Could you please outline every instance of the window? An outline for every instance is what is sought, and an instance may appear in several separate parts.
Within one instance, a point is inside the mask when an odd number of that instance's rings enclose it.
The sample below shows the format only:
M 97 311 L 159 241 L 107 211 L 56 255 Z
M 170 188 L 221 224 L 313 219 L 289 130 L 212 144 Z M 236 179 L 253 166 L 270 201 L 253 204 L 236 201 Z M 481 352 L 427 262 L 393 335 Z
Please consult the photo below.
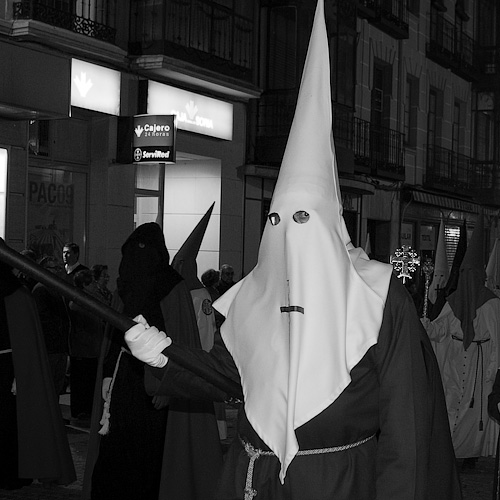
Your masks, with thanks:
M 298 86 L 297 79 L 297 57 L 296 50 L 297 42 L 296 37 L 297 13 L 295 7 L 286 6 L 273 8 L 270 13 L 269 28 L 268 72 L 268 89 L 294 89 Z
M 0 237 L 5 238 L 6 214 L 7 188 L 7 174 L 8 154 L 6 149 L 0 147 Z
M 163 214 L 164 168 L 163 164 L 136 164 L 136 171 L 135 192 L 134 209 L 134 228 L 142 224 L 149 222 L 156 222 L 163 228 Z
M 355 35 L 347 30 L 339 32 L 335 37 L 330 40 L 331 50 L 331 70 L 332 96 L 335 102 L 350 107 L 354 107 L 355 77 Z
M 496 39 L 498 35 L 496 32 L 497 28 L 497 14 L 496 10 L 497 8 L 496 4 L 497 0 L 479 0 L 477 3 L 477 12 L 475 16 L 476 24 L 475 31 L 478 45 L 482 47 L 490 47 L 496 45 Z
M 390 99 L 392 92 L 392 66 L 377 61 L 374 65 L 371 98 L 371 120 L 372 125 L 383 126 L 388 127 L 390 118 Z
M 419 80 L 411 75 L 407 75 L 405 96 L 404 113 L 404 131 L 405 145 L 409 147 L 416 147 L 417 141 L 418 102 L 419 96 Z
M 64 243 L 70 241 L 77 243 L 80 247 L 80 261 L 85 263 L 85 253 L 87 210 L 87 174 L 64 169 L 28 167 L 27 244 L 39 257 L 47 255 L 61 259 Z
M 493 131 L 494 129 L 492 111 L 475 111 L 475 159 L 481 161 L 488 161 L 493 160 L 493 141 Z

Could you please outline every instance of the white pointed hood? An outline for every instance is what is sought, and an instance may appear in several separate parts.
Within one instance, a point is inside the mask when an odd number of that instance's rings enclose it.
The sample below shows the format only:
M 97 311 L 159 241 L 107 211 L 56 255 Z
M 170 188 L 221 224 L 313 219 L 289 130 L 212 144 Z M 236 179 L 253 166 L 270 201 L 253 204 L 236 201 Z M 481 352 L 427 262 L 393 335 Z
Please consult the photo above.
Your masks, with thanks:
M 363 250 L 352 248 L 343 218 L 333 145 L 329 58 L 323 0 L 319 0 L 316 13 L 295 114 L 270 209 L 270 216 L 263 233 L 257 264 L 251 273 L 226 292 L 214 305 L 227 318 L 221 329 L 223 339 L 234 359 L 241 375 L 247 417 L 258 434 L 275 453 L 281 462 L 280 478 L 283 483 L 289 465 L 299 450 L 295 430 L 327 408 L 350 383 L 350 371 L 377 340 L 393 266 L 369 260 Z
M 493 249 L 491 252 L 486 269 L 487 281 L 487 285 L 491 290 L 498 292 L 500 288 L 500 239 L 496 238 L 494 244 Z
M 433 278 L 429 288 L 428 297 L 431 303 L 434 304 L 437 298 L 437 290 L 445 287 L 448 280 L 449 274 L 448 262 L 446 253 L 445 242 L 445 234 L 444 221 L 441 219 L 436 249 L 436 252 L 434 265 Z

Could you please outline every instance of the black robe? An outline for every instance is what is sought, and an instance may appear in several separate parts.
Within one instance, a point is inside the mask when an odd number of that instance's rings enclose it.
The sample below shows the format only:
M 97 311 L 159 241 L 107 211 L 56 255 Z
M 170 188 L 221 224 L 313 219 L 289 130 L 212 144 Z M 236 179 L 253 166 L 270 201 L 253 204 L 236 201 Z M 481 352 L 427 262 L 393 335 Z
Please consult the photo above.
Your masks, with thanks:
M 296 430 L 300 450 L 329 448 L 358 442 L 373 435 L 366 443 L 344 451 L 295 457 L 290 465 L 283 486 L 278 479 L 280 464 L 275 456 L 261 455 L 254 464 L 252 485 L 261 500 L 434 500 L 461 499 L 461 491 L 450 434 L 440 374 L 431 345 L 416 313 L 411 297 L 394 276 L 391 281 L 378 341 L 351 371 L 351 383 L 330 407 Z M 249 468 L 249 457 L 243 446 L 241 439 L 264 451 L 270 451 L 247 420 L 243 407 L 238 419 L 238 433 L 226 457 L 216 500 L 243 499 Z M 225 397 L 219 390 L 170 361 L 165 368 L 149 368 L 171 393 L 188 397 L 211 397 L 218 400 Z M 219 335 L 211 353 L 191 352 L 198 360 L 234 379 L 239 380 L 236 368 Z
M 126 347 L 122 332 L 110 329 L 104 341 L 98 372 L 83 492 L 83 497 L 101 500 L 155 500 L 159 499 L 212 500 L 222 461 L 222 450 L 212 403 L 169 398 L 167 407 L 158 410 L 153 407 L 153 397 L 163 397 L 159 382 L 145 370 L 145 365 L 126 351 L 122 351 L 111 396 L 109 433 L 102 438 L 97 434 L 102 407 L 101 388 L 102 377 L 112 377 L 121 347 Z M 123 245 L 117 293 L 114 307 L 132 318 L 141 313 L 149 324 L 169 333 L 178 343 L 195 348 L 201 348 L 191 296 L 182 278 L 168 263 L 168 254 L 161 229 L 155 223 L 147 223 L 136 229 Z
M 0 263 L 0 351 L 4 352 L 0 358 L 0 488 L 13 488 L 28 484 L 34 479 L 53 481 L 59 484 L 68 485 L 76 480 L 76 474 L 57 396 L 55 391 L 39 317 L 35 302 L 29 290 L 16 280 L 8 266 Z M 17 396 L 10 393 L 14 376 L 16 380 Z M 28 478 L 28 482 L 21 479 Z

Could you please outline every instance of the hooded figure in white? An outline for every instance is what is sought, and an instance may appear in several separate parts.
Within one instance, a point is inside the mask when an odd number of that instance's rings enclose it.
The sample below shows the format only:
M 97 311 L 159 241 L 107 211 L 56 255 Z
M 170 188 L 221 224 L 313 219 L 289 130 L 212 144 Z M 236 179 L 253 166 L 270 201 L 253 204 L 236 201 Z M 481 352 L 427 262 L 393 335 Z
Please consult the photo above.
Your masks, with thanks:
M 317 415 L 332 403 L 350 382 L 349 372 L 377 340 L 392 269 L 391 265 L 369 260 L 361 248 L 353 249 L 343 218 L 333 142 L 329 61 L 329 53 L 322 1 L 319 0 L 295 114 L 260 247 L 257 265 L 249 275 L 239 282 L 214 303 L 214 307 L 227 318 L 221 328 L 221 334 L 241 374 L 247 416 L 253 427 L 279 458 L 282 465 L 280 476 L 283 482 L 288 466 L 299 448 L 293 430 Z
M 384 457 L 376 456 L 375 435 L 363 428 L 343 436 L 359 436 L 359 442 L 339 442 L 339 450 L 371 441 L 369 451 L 359 451 L 357 457 L 343 462 L 348 471 L 345 478 L 339 469 L 325 473 L 307 469 L 306 478 L 288 477 L 287 471 L 300 452 L 296 431 L 305 427 L 316 417 L 324 419 L 325 411 L 342 411 L 347 400 L 366 405 L 365 395 L 374 399 L 367 407 L 378 406 L 377 377 L 391 380 L 380 392 L 393 391 L 392 369 L 369 378 L 368 385 L 358 378 L 353 393 L 343 394 L 351 383 L 351 372 L 369 352 L 368 373 L 393 358 L 385 353 L 371 365 L 382 324 L 393 266 L 370 260 L 362 249 L 353 247 L 344 222 L 333 146 L 329 54 L 323 0 L 319 0 L 317 7 L 295 114 L 261 243 L 256 267 L 215 302 L 214 307 L 227 318 L 221 328 L 224 351 L 238 368 L 232 372 L 217 359 L 215 363 L 206 357 L 215 357 L 223 350 L 217 342 L 210 353 L 193 353 L 200 361 L 228 374 L 236 372 L 243 390 L 245 414 L 254 431 L 271 451 L 256 450 L 250 442 L 243 445 L 236 439 L 227 455 L 218 499 L 238 498 L 244 489 L 244 499 L 258 498 L 273 500 L 294 498 L 375 500 L 375 467 L 384 483 L 376 499 L 401 500 L 411 496 L 386 496 L 389 491 L 424 491 L 426 486 L 415 486 L 416 471 L 412 469 L 417 456 L 430 456 L 426 441 L 417 453 L 409 443 L 419 443 L 413 423 L 424 419 L 423 428 L 432 420 L 425 405 L 416 405 L 418 416 L 413 415 L 412 374 L 404 367 L 408 390 L 398 391 L 399 401 L 383 402 L 381 413 L 360 407 L 360 415 L 370 414 L 370 429 L 383 425 L 378 421 L 396 410 L 412 416 L 401 424 L 412 431 L 412 439 L 403 445 L 411 449 L 404 461 L 393 457 L 394 449 Z M 127 332 L 126 339 L 132 353 L 149 364 L 163 365 L 169 341 L 162 333 L 138 325 Z M 416 381 L 425 371 L 420 340 L 428 341 L 415 313 L 413 304 L 402 286 L 397 299 L 411 313 L 410 326 L 418 329 L 411 347 L 404 342 L 390 345 L 391 350 L 403 344 L 406 357 L 417 356 Z M 263 454 L 279 460 L 279 474 L 259 463 L 253 484 L 254 461 Z M 418 386 L 419 400 L 435 401 L 426 382 Z M 246 478 L 241 486 L 239 474 L 245 469 L 240 460 L 247 461 Z M 168 363 L 164 375 L 175 374 L 177 365 Z M 442 457 L 447 457 L 452 446 L 448 436 Z M 401 477 L 401 468 L 412 471 L 410 480 Z M 335 446 L 311 452 L 327 453 L 338 451 Z M 427 468 L 427 461 L 419 459 L 416 468 Z M 430 361 L 434 379 L 438 381 L 438 370 Z M 349 411 L 355 415 L 357 409 L 352 404 Z M 427 344 L 425 350 L 432 355 L 432 348 Z M 323 443 L 329 439 L 320 436 L 318 440 Z M 397 419 L 390 417 L 391 428 Z M 449 472 L 444 466 L 435 470 Z M 398 321 L 407 321 L 403 313 Z M 342 420 L 342 413 L 336 413 L 336 418 Z

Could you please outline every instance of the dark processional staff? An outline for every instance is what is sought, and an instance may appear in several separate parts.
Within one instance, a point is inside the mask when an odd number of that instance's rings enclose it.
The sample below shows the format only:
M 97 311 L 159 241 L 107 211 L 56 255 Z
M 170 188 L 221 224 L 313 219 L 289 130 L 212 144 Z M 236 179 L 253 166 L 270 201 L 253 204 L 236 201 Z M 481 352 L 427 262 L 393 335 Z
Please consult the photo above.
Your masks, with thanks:
M 48 271 L 8 246 L 2 238 L 0 238 L 0 260 L 15 269 L 55 290 L 67 299 L 72 301 L 124 332 L 136 325 L 134 320 L 120 313 L 81 290 Z M 199 365 L 175 345 L 171 345 L 168 349 L 169 357 L 181 365 L 207 380 L 228 394 L 229 399 L 240 400 L 242 396 L 240 386 L 223 375 L 204 366 Z

